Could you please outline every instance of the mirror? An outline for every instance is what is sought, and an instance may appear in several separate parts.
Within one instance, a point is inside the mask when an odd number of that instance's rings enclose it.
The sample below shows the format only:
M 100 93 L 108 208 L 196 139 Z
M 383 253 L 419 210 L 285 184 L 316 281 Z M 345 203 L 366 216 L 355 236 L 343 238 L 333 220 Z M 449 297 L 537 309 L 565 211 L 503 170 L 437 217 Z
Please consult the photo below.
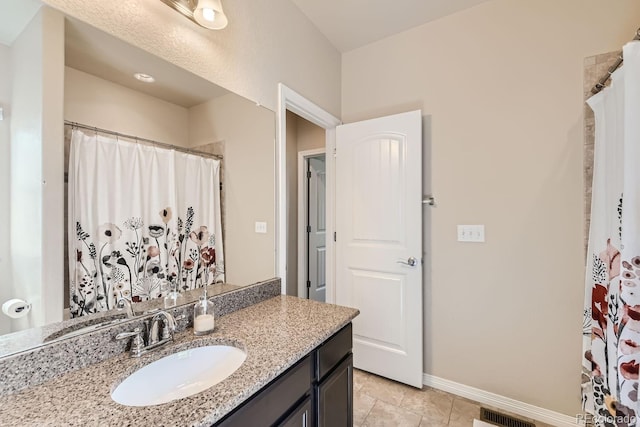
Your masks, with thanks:
M 221 155 L 220 180 L 223 186 L 220 195 L 221 226 L 224 252 L 224 284 L 212 286 L 212 292 L 223 292 L 273 277 L 275 273 L 274 232 L 275 165 L 274 160 L 275 117 L 273 112 L 75 19 L 64 17 L 36 1 L 10 0 L 0 5 L 0 29 L 9 29 L 9 21 L 15 27 L 9 35 L 0 33 L 0 106 L 4 113 L 0 128 L 0 235 L 0 304 L 15 297 L 31 304 L 30 313 L 14 320 L 0 312 L 0 352 L 3 356 L 2 344 L 24 338 L 22 349 L 41 344 L 44 333 L 85 322 L 92 316 L 99 318 L 107 316 L 104 311 L 61 323 L 71 300 L 68 271 L 68 244 L 74 245 L 61 225 L 67 223 L 64 176 L 69 164 L 68 126 L 62 120 L 118 133 L 131 144 L 143 144 L 142 139 L 170 145 L 193 156 L 208 157 L 200 153 Z M 139 312 L 163 305 L 162 299 L 140 303 Z M 132 78 L 138 72 L 153 75 L 155 83 L 145 83 Z M 267 223 L 267 234 L 255 234 L 255 222 Z M 116 224 L 121 231 L 124 224 Z M 42 81 L 42 86 L 32 83 Z

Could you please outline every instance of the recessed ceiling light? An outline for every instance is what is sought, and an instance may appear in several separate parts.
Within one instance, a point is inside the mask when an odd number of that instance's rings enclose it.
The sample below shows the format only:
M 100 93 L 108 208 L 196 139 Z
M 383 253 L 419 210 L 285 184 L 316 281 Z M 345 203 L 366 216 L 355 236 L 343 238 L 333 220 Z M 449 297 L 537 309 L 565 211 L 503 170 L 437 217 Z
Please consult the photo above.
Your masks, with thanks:
M 155 82 L 155 78 L 152 76 L 147 74 L 141 73 L 135 73 L 134 76 L 137 80 L 147 83 L 151 83 Z

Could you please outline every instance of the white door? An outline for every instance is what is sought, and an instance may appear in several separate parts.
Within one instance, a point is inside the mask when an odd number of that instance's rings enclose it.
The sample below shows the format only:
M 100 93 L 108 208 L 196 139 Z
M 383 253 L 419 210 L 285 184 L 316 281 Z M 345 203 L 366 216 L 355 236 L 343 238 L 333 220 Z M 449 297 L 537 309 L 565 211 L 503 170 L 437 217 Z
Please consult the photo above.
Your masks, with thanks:
M 336 137 L 336 303 L 357 308 L 361 313 L 353 321 L 354 367 L 417 387 L 422 387 L 422 223 L 422 148 L 421 111 L 414 111 L 397 115 L 338 126 Z
M 326 240 L 326 213 L 325 193 L 326 185 L 325 155 L 308 158 L 308 229 L 308 252 L 307 250 L 308 262 L 309 298 L 318 301 L 325 302 L 326 298 Z

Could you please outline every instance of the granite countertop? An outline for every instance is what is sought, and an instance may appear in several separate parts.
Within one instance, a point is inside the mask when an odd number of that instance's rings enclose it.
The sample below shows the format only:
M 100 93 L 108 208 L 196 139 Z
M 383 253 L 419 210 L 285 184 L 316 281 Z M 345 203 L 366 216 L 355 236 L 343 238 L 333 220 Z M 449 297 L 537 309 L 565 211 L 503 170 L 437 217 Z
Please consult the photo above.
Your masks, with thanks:
M 175 342 L 137 359 L 133 359 L 126 353 L 96 364 L 66 374 L 18 393 L 0 397 L 0 425 L 39 426 L 49 425 L 82 426 L 126 425 L 145 426 L 207 426 L 213 424 L 312 350 L 353 319 L 359 312 L 355 309 L 316 302 L 287 296 L 278 296 L 216 319 L 216 328 L 213 334 L 203 337 L 194 337 L 191 329 L 175 335 Z M 115 403 L 110 396 L 111 391 L 130 374 L 148 363 L 180 350 L 217 343 L 234 345 L 246 351 L 247 359 L 237 371 L 220 383 L 198 394 L 164 404 L 147 407 L 129 407 Z

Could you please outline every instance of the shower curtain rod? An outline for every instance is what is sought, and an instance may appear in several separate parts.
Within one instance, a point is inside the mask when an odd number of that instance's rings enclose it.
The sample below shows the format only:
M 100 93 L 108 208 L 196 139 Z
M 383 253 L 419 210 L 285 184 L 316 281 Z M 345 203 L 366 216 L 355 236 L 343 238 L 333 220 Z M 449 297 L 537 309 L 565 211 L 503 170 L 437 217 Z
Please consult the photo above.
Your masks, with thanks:
M 614 64 L 609 68 L 607 72 L 594 86 L 591 90 L 592 94 L 596 94 L 602 90 L 605 86 L 606 82 L 610 79 L 611 75 L 622 65 L 623 61 L 623 55 L 622 50 L 619 54 L 618 58 Z M 640 27 L 636 32 L 636 34 L 633 40 L 640 40 Z
M 65 119 L 64 124 L 73 127 L 94 131 L 97 133 L 101 133 L 134 140 L 137 142 L 142 142 L 147 143 L 164 148 L 171 149 L 180 152 L 218 159 L 219 160 L 223 160 L 223 156 L 190 149 L 156 141 L 135 136 L 128 135 L 113 131 L 99 128 L 66 120 Z

